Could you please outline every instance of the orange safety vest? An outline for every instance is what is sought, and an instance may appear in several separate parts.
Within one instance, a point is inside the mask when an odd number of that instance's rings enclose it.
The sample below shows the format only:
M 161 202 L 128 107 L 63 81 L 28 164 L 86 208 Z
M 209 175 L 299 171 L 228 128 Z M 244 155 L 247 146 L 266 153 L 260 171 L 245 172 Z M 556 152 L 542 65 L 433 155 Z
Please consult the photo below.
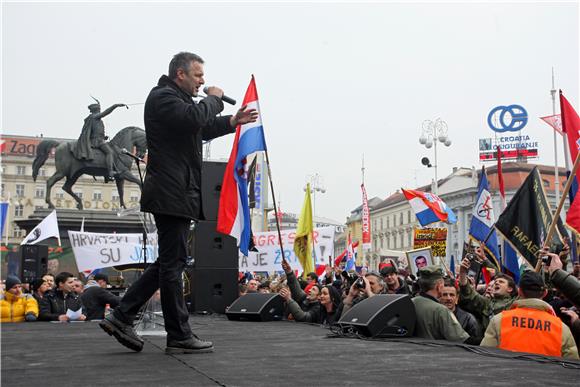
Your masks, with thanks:
M 562 321 L 548 312 L 536 309 L 528 308 L 516 308 L 502 312 L 499 348 L 510 351 L 523 352 L 562 357 Z

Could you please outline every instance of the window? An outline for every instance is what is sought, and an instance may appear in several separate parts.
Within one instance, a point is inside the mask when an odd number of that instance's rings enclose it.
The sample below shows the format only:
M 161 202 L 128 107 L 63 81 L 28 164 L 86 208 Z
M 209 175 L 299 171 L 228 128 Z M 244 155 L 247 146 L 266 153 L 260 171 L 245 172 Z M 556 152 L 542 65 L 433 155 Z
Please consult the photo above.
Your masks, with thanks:
M 25 175 L 26 173 L 26 167 L 24 166 L 17 166 L 16 174 L 19 175 Z
M 44 176 L 42 177 L 46 176 L 46 170 L 45 168 L 41 168 L 39 171 L 39 176 Z
M 113 190 L 112 193 L 111 200 L 114 201 L 118 202 L 120 201 L 120 197 L 118 192 L 117 190 Z
M 23 205 L 21 204 L 19 204 L 14 206 L 14 215 L 15 217 L 19 217 L 23 216 Z
M 550 182 L 547 180 L 542 180 L 543 184 L 545 188 L 549 188 L 550 186 Z
M 76 194 L 82 201 L 83 196 L 83 192 L 81 191 L 74 191 L 75 196 Z
M 388 230 L 390 227 L 390 219 L 388 216 L 386 219 L 387 227 Z
M 383 244 L 384 238 L 380 238 L 381 249 L 382 249 L 384 245 Z
M 55 198 L 58 199 L 64 199 L 64 192 L 60 191 L 62 192 L 58 192 L 55 194 Z
M 16 196 L 19 197 L 23 197 L 24 195 L 25 185 L 23 184 L 16 184 Z
M 380 221 L 380 228 L 382 231 L 383 227 L 383 218 L 381 218 Z
M 139 199 L 139 192 L 137 191 L 131 191 L 130 200 L 132 202 L 137 202 Z
M 19 238 L 24 236 L 24 230 L 20 229 L 19 227 L 15 225 L 13 231 L 13 237 Z
M 411 223 L 411 218 L 412 220 L 411 216 L 411 212 L 409 209 L 408 214 L 408 223 Z
M 4 196 L 5 189 L 5 185 L 3 182 L 1 185 L 1 190 L 0 194 L 3 198 Z
M 399 225 L 402 225 L 403 223 L 403 213 L 400 213 Z
M 35 189 L 35 198 L 44 198 L 45 194 L 45 187 L 43 186 L 37 186 Z
M 95 190 L 93 191 L 93 195 L 92 199 L 95 201 L 99 201 L 102 200 L 102 194 L 100 190 Z

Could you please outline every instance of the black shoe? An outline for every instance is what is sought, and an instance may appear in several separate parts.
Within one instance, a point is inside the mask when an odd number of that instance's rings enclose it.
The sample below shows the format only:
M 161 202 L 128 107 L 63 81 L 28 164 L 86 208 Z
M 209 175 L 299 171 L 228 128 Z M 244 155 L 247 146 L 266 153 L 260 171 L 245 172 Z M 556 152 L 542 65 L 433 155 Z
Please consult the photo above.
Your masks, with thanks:
M 212 342 L 202 340 L 198 337 L 196 335 L 192 335 L 192 337 L 188 339 L 184 340 L 175 340 L 167 339 L 167 346 L 165 352 L 168 354 L 181 354 L 204 353 L 213 352 L 214 347 Z
M 143 349 L 144 341 L 141 337 L 138 336 L 134 330 L 132 325 L 124 323 L 113 316 L 113 314 L 109 314 L 106 318 L 99 322 L 99 326 L 110 335 L 113 335 L 117 340 L 120 343 L 131 350 L 139 352 Z

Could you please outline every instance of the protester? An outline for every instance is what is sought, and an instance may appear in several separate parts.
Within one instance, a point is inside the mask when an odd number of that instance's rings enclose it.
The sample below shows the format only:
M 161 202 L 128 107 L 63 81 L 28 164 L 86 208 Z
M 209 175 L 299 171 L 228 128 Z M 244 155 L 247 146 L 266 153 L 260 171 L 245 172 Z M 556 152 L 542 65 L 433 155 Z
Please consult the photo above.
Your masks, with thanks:
M 258 292 L 258 288 L 260 284 L 260 282 L 256 279 L 251 279 L 248 281 L 247 288 L 247 293 L 254 293 Z
M 51 290 L 54 290 L 56 285 L 55 284 L 55 278 L 53 274 L 49 273 L 46 273 L 42 278 L 43 280 L 47 282 L 48 285 Z
M 398 276 L 398 272 L 396 268 L 393 264 L 387 264 L 381 268 L 380 273 L 383 278 L 387 288 L 386 294 L 409 294 L 410 291 L 404 279 Z
M 86 312 L 87 320 L 102 320 L 105 316 L 106 306 L 108 305 L 112 308 L 116 308 L 120 301 L 120 297 L 114 295 L 109 291 L 107 290 L 108 280 L 108 276 L 104 274 L 99 273 L 89 280 L 81 296 L 81 300 Z
M 201 206 L 201 187 L 202 141 L 206 141 L 235 132 L 236 126 L 257 121 L 258 111 L 242 106 L 234 116 L 217 116 L 224 108 L 222 100 L 223 92 L 220 88 L 212 86 L 206 89 L 207 96 L 197 103 L 193 101 L 204 84 L 204 60 L 196 54 L 181 52 L 174 56 L 169 66 L 168 76 L 163 75 L 156 86 L 152 89 L 145 103 L 144 114 L 148 153 L 148 159 L 141 201 L 141 210 L 153 214 L 158 231 L 159 257 L 129 289 L 114 312 L 99 323 L 102 329 L 114 336 L 123 345 L 135 351 L 142 351 L 144 341 L 133 331 L 133 323 L 139 310 L 160 287 L 167 340 L 166 353 L 192 353 L 209 352 L 213 350 L 213 343 L 202 340 L 194 335 L 188 322 L 189 315 L 183 297 L 182 275 L 188 256 L 188 238 L 191 222 L 204 218 Z
M 445 340 L 459 342 L 465 342 L 470 338 L 469 334 L 463 329 L 454 314 L 447 308 L 439 302 L 444 286 L 443 273 L 441 269 L 435 266 L 428 266 L 419 270 L 419 277 L 418 281 L 420 290 L 420 294 L 412 299 L 415 307 L 416 315 L 415 336 L 428 339 Z
M 5 290 L 0 293 L 0 322 L 4 323 L 13 322 L 15 323 L 27 321 L 36 321 L 39 313 L 38 303 L 32 295 L 23 293 L 22 288 L 22 283 L 18 277 L 9 275 L 5 282 Z
M 258 286 L 258 293 L 270 293 L 270 282 L 268 281 L 266 281 L 262 283 Z
M 54 292 L 47 293 L 40 304 L 40 312 L 39 319 L 45 321 L 56 321 L 67 322 L 72 320 L 66 312 L 77 312 L 81 309 L 81 313 L 77 320 L 82 321 L 86 320 L 86 316 L 82 312 L 82 303 L 80 297 L 73 292 L 74 277 L 71 273 L 63 272 L 57 275 L 55 279 L 56 288 Z
M 446 281 L 439 297 L 439 302 L 449 309 L 455 316 L 464 330 L 472 337 L 481 339 L 482 333 L 478 323 L 474 316 L 457 306 L 459 299 L 456 287 L 455 286 L 454 281 Z
M 73 284 L 72 286 L 72 290 L 75 294 L 79 296 L 82 295 L 82 294 L 84 290 L 84 286 L 82 282 L 82 281 L 77 278 L 74 278 Z
M 347 295 L 343 301 L 343 305 L 342 316 L 355 305 L 367 298 L 373 297 L 374 295 L 386 293 L 386 285 L 379 273 L 373 272 L 369 272 L 366 276 L 362 276 L 351 285 Z
M 337 322 L 340 318 L 343 307 L 340 292 L 336 287 L 332 285 L 326 285 L 321 289 L 319 299 L 320 304 L 321 308 L 320 318 L 318 322 L 325 325 L 332 325 Z
M 318 322 L 320 319 L 320 309 L 319 296 L 321 288 L 318 284 L 313 284 L 308 293 L 307 293 L 301 288 L 297 279 L 288 262 L 284 260 L 282 262 L 282 267 L 286 275 L 288 288 L 282 288 L 279 293 L 286 302 L 288 307 L 288 310 L 292 315 L 296 321 L 303 322 Z
M 471 265 L 470 259 L 464 258 L 461 263 L 459 273 L 460 297 L 459 306 L 466 311 L 472 313 L 479 322 L 482 329 L 486 329 L 489 322 L 493 316 L 509 308 L 515 299 L 517 292 L 517 288 L 514 281 L 510 276 L 503 274 L 497 274 L 494 278 L 494 287 L 490 298 L 481 295 L 474 291 L 468 281 L 467 274 Z M 483 253 L 480 247 L 476 251 L 480 257 Z
M 553 285 L 566 296 L 567 299 L 571 301 L 575 305 L 580 307 L 580 282 L 573 275 L 562 270 L 563 265 L 558 255 L 550 253 L 544 252 L 544 254 L 548 255 L 551 259 L 548 269 L 550 275 L 550 279 Z
M 481 346 L 496 347 L 501 349 L 518 352 L 525 352 L 543 355 L 578 359 L 578 351 L 569 328 L 556 316 L 552 308 L 541 299 L 546 296 L 547 291 L 541 275 L 532 271 L 528 271 L 521 276 L 518 293 L 520 298 L 512 303 L 510 308 L 493 317 L 486 331 Z
M 45 297 L 46 293 L 50 292 L 52 291 L 50 287 L 49 282 L 44 279 L 44 278 L 45 277 L 34 280 L 32 283 L 32 294 L 39 304 L 40 304 L 41 300 Z

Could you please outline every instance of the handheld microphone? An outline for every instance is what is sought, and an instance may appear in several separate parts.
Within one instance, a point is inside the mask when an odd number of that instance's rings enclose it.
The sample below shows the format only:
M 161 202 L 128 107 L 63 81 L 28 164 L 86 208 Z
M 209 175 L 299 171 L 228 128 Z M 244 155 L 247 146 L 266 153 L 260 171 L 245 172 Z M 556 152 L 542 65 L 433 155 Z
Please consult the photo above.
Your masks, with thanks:
M 224 94 L 221 98 L 222 101 L 232 105 L 234 105 L 236 104 L 236 100 L 232 99 L 234 98 L 229 97 Z M 203 92 L 208 95 L 208 91 L 209 87 L 207 86 L 203 88 Z
M 140 162 L 144 163 L 144 160 L 141 158 L 133 154 L 126 149 L 122 147 L 121 152 L 122 153 L 128 156 L 129 156 L 138 162 Z

